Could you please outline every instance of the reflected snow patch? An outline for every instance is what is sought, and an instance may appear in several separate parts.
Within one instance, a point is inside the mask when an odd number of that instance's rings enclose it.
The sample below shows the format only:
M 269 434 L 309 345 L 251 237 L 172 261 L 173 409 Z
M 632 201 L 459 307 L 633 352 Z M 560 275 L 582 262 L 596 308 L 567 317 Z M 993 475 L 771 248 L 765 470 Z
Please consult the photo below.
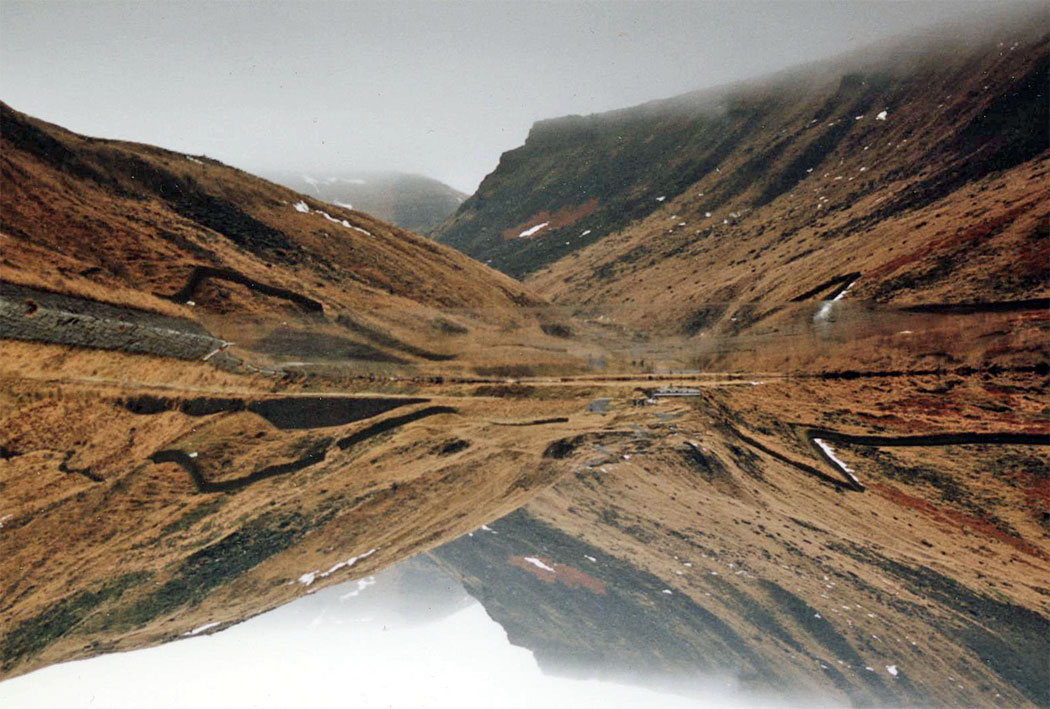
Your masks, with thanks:
M 525 561 L 541 569 L 554 573 L 555 569 L 549 566 L 539 559 L 535 557 L 523 557 L 524 561 Z

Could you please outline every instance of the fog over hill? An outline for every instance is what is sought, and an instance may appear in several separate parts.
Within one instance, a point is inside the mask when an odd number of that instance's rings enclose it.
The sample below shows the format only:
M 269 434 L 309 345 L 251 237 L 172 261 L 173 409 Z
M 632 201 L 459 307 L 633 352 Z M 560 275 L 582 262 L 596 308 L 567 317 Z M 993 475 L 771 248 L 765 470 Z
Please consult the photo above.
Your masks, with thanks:
M 467 196 L 440 181 L 419 175 L 389 172 L 357 172 L 304 174 L 287 172 L 268 174 L 269 179 L 302 193 L 309 194 L 334 205 L 365 212 L 403 228 L 424 234 L 440 224 L 456 210 Z
M 779 303 L 791 301 L 836 278 L 855 285 L 850 295 L 884 302 L 1021 300 L 1045 295 L 1045 168 L 1050 139 L 1048 107 L 1048 24 L 1045 7 L 1029 6 L 942 27 L 842 57 L 754 80 L 593 116 L 570 116 L 536 123 L 524 145 L 503 155 L 498 167 L 435 237 L 515 277 L 527 276 L 534 289 L 561 302 L 608 306 L 639 323 L 665 323 L 691 335 L 721 321 L 737 332 Z M 745 317 L 734 304 L 751 309 Z
M 259 174 L 284 171 L 337 175 L 348 168 L 426 174 L 469 194 L 495 165 L 499 154 L 524 140 L 532 123 L 546 117 L 604 111 L 757 75 L 837 53 L 989 5 L 985 1 L 907 2 L 815 0 L 808 2 L 748 1 L 544 2 L 401 1 L 252 3 L 191 0 L 164 3 L 118 2 L 67 3 L 8 0 L 1 4 L 0 96 L 19 109 L 86 134 L 159 144 L 191 154 L 204 154 Z

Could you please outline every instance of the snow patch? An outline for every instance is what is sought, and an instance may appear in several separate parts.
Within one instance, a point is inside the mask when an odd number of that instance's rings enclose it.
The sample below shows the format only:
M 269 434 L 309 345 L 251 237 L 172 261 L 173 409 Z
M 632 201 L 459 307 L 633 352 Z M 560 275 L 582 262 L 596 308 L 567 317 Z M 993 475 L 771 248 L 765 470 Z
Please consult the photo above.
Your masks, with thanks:
M 849 283 L 836 297 L 832 299 L 832 303 L 833 302 L 841 300 L 857 281 L 855 280 Z
M 537 558 L 533 557 L 524 557 L 524 561 L 537 567 L 543 570 L 548 571 L 554 573 L 556 570 L 549 566 Z
M 347 209 L 351 209 L 352 211 L 353 207 L 352 204 L 337 201 L 333 201 L 333 204 L 340 207 Z
M 549 225 L 549 222 L 544 222 L 544 223 L 537 225 L 525 230 L 519 234 L 519 238 L 525 238 L 530 237 L 537 233 Z
M 881 121 L 885 121 L 887 117 L 888 113 L 888 111 L 887 110 L 883 110 L 876 116 L 876 120 Z
M 305 202 L 299 201 L 294 206 L 296 210 L 302 213 L 310 213 L 311 211 L 324 217 L 325 219 L 349 229 L 362 233 L 370 237 L 375 237 L 369 231 L 351 224 L 346 219 L 337 219 L 326 212 L 322 210 L 311 210 Z M 349 208 L 349 205 L 338 205 Z
M 889 674 L 895 677 L 898 676 L 898 669 L 896 665 L 886 665 L 886 669 Z
M 833 448 L 822 439 L 814 437 L 814 441 L 824 452 L 840 469 L 851 481 L 859 485 L 859 481 L 854 472 L 845 462 L 838 458 Z
M 326 572 L 314 571 L 301 575 L 298 580 L 301 584 L 309 586 L 318 578 L 325 578 L 341 568 L 347 568 L 351 567 L 359 561 L 368 557 L 376 552 L 378 548 L 373 548 L 368 551 L 357 556 L 353 556 L 345 561 L 339 562 L 331 566 Z
M 221 624 L 218 622 L 210 622 L 193 629 L 183 634 L 183 636 L 191 636 L 199 634 L 204 632 Z
M 656 198 L 656 201 L 661 202 L 665 201 L 666 197 L 667 196 L 660 196 Z

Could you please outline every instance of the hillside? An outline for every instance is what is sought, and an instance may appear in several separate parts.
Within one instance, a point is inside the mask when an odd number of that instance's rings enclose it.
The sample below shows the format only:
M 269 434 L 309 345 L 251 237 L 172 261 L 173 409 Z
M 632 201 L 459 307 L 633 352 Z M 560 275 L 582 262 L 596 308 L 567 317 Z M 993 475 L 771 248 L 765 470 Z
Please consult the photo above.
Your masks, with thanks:
M 4 185 L 5 277 L 22 270 L 43 277 L 41 270 L 58 271 L 72 284 L 165 293 L 177 291 L 186 281 L 190 265 L 237 268 L 247 276 L 291 287 L 334 310 L 340 307 L 375 308 L 401 299 L 447 307 L 513 307 L 510 297 L 522 297 L 522 288 L 457 254 L 365 214 L 333 206 L 254 177 L 209 159 L 184 155 L 147 146 L 82 137 L 21 114 L 5 105 L 3 109 Z M 48 265 L 45 255 L 53 253 L 72 262 Z M 138 245 L 133 251 L 125 248 L 129 240 Z
M 1047 335 L 1050 191 L 1048 180 L 1048 22 L 1041 6 L 998 22 L 982 18 L 772 77 L 591 117 L 570 117 L 538 123 L 437 234 L 437 238 L 516 277 L 620 343 L 624 368 L 650 375 L 672 372 L 696 393 L 682 400 L 621 397 L 610 398 L 603 433 L 565 440 L 547 450 L 574 468 L 521 510 L 489 527 L 497 534 L 461 539 L 432 553 L 549 672 L 660 685 L 705 697 L 701 679 L 710 676 L 808 704 L 807 692 L 856 706 L 1046 706 L 1047 663 L 1048 645 L 1047 562 Z M 748 373 L 738 386 L 696 384 L 716 372 Z
M 275 173 L 267 176 L 275 182 L 334 205 L 356 209 L 410 231 L 425 234 L 445 221 L 462 203 L 466 195 L 437 180 L 419 175 L 391 172 L 354 172 L 317 178 L 310 175 L 287 173 Z
M 0 680 L 60 662 L 215 633 L 324 587 L 360 579 L 424 551 L 468 590 L 545 671 L 623 681 L 657 680 L 687 694 L 727 683 L 802 704 L 811 696 L 858 706 L 1046 706 L 1050 701 L 1050 479 L 1047 143 L 1047 27 L 1028 18 L 948 31 L 750 83 L 594 117 L 543 122 L 443 227 L 443 239 L 511 273 L 529 275 L 524 284 L 438 242 L 199 156 L 78 135 L 0 105 L 0 600 Z
M 758 80 L 594 116 L 565 118 L 537 123 L 523 147 L 504 154 L 498 167 L 437 233 L 438 239 L 527 282 L 558 302 L 604 309 L 625 321 L 689 335 L 764 318 L 775 304 L 812 298 L 854 281 L 848 298 L 898 304 L 1022 300 L 1046 296 L 1048 202 L 1046 195 L 1048 41 L 1043 7 L 1003 20 L 953 26 L 828 62 Z
M 0 594 L 0 676 L 18 675 L 45 664 L 170 641 L 211 622 L 226 627 L 330 583 L 365 574 L 458 535 L 518 506 L 555 477 L 540 455 L 553 438 L 578 431 L 572 399 L 510 402 L 492 394 L 469 397 L 478 370 L 511 362 L 557 362 L 563 355 L 517 345 L 546 339 L 528 305 L 540 302 L 516 282 L 450 249 L 356 211 L 337 208 L 213 161 L 151 147 L 75 135 L 2 105 L 0 132 L 0 259 L 0 565 L 5 582 Z
M 474 332 L 471 343 L 483 343 L 495 320 L 519 318 L 520 307 L 542 303 L 516 282 L 449 249 L 363 213 L 333 206 L 211 160 L 145 146 L 79 136 L 3 106 L 2 279 L 5 283 L 124 308 L 177 319 L 236 346 L 229 351 L 243 360 L 251 349 L 257 367 L 294 360 L 427 366 L 453 357 L 443 345 L 458 346 L 457 359 L 469 360 L 455 334 L 464 329 Z M 45 327 L 45 318 L 11 321 L 27 337 Z M 42 336 L 72 336 L 53 328 Z M 491 322 L 469 322 L 480 313 Z

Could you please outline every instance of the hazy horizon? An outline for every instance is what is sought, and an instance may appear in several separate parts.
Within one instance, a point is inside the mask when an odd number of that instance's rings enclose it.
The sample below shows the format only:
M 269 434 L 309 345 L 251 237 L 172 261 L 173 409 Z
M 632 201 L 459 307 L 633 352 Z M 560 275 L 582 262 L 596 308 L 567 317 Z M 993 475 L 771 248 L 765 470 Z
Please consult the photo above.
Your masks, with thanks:
M 521 144 L 535 120 L 610 110 L 759 75 L 845 52 L 996 3 L 979 1 L 921 2 L 907 0 L 774 2 L 389 2 L 262 2 L 258 3 L 18 2 L 1 3 L 0 97 L 17 109 L 84 134 L 144 142 L 193 154 L 205 154 L 251 172 L 327 174 L 373 171 L 411 172 L 435 178 L 469 194 L 496 165 L 501 153 Z

